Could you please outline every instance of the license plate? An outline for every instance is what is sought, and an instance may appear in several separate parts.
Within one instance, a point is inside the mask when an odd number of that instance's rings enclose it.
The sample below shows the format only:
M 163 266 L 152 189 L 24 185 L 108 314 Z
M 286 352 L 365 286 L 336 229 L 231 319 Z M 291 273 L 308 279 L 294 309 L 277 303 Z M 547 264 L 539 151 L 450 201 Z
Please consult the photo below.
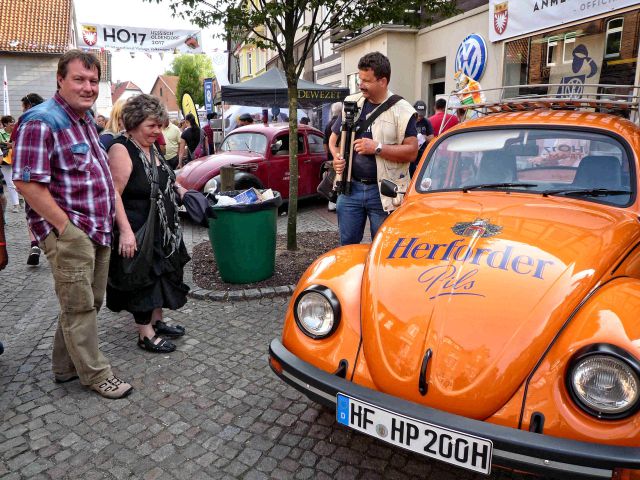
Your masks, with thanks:
M 492 450 L 493 446 L 491 441 L 424 422 L 404 416 L 353 398 L 343 394 L 337 393 L 337 422 L 349 427 L 392 444 L 428 457 L 477 472 L 489 474 L 491 470 Z

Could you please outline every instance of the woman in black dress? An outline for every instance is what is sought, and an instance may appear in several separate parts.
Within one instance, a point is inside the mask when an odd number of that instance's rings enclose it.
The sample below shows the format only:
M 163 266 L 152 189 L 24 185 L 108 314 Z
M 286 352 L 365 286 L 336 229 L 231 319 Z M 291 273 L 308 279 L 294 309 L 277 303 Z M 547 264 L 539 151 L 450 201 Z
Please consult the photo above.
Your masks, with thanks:
M 185 119 L 189 126 L 182 132 L 179 144 L 178 157 L 179 159 L 178 168 L 181 168 L 190 161 L 196 158 L 195 156 L 197 148 L 203 141 L 204 134 L 199 127 L 193 115 L 191 114 L 186 114 Z
M 176 338 L 185 334 L 184 328 L 180 326 L 169 326 L 163 320 L 162 308 L 176 310 L 184 305 L 189 287 L 183 283 L 183 268 L 189 258 L 183 242 L 177 207 L 177 198 L 184 194 L 185 189 L 175 184 L 175 175 L 154 145 L 168 113 L 155 97 L 143 94 L 129 99 L 123 107 L 122 116 L 126 134 L 117 138 L 108 150 L 110 167 L 116 189 L 116 234 L 112 251 L 107 290 L 107 308 L 117 312 L 124 310 L 132 313 L 139 332 L 138 347 L 157 353 L 167 353 L 175 350 L 175 344 L 162 337 Z

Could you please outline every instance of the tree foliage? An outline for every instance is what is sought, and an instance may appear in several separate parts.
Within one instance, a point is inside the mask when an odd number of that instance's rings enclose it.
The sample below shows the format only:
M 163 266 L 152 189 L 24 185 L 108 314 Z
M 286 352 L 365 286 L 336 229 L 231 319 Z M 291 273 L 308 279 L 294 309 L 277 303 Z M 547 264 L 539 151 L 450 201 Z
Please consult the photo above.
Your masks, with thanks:
M 288 250 L 297 250 L 296 236 L 298 179 L 297 148 L 297 82 L 302 73 L 306 59 L 312 54 L 313 46 L 328 32 L 334 28 L 357 31 L 367 26 L 392 23 L 413 26 L 429 24 L 433 19 L 450 16 L 457 11 L 455 0 L 385 0 L 372 1 L 350 0 L 167 0 L 174 14 L 190 20 L 202 28 L 222 23 L 227 37 L 237 42 L 254 44 L 259 47 L 276 51 L 284 68 L 288 85 L 290 121 L 290 181 L 287 235 Z M 297 56 L 294 46 L 303 38 L 301 54 Z M 146 0 L 159 3 L 164 0 Z
M 204 93 L 202 80 L 205 78 L 213 77 L 213 66 L 210 58 L 205 55 L 182 54 L 175 57 L 171 65 L 171 69 L 166 72 L 167 75 L 174 75 L 179 77 L 176 95 L 179 104 L 184 93 L 189 93 L 192 97 L 195 104 L 200 105 L 204 105 Z

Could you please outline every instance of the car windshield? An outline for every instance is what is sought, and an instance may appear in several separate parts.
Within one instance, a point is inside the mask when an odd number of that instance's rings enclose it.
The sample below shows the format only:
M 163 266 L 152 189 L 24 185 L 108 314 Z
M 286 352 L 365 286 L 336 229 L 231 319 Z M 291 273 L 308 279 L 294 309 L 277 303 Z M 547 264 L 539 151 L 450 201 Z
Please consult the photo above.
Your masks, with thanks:
M 498 129 L 481 131 L 462 132 L 444 139 L 431 154 L 416 183 L 418 191 L 425 192 L 448 190 L 460 190 L 464 192 L 484 190 L 514 190 L 548 196 L 564 196 L 617 205 L 629 205 L 636 185 L 630 181 L 631 166 L 624 147 L 614 138 L 601 134 L 560 129 Z
M 240 133 L 232 133 L 225 138 L 220 148 L 221 151 L 238 151 L 253 152 L 262 154 L 266 153 L 267 140 L 264 134 L 247 132 Z

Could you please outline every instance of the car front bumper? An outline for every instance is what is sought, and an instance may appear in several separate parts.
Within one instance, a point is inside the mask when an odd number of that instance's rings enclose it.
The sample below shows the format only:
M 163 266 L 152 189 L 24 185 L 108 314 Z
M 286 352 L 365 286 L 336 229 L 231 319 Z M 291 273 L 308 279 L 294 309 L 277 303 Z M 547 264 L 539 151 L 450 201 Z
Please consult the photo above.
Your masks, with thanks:
M 612 477 L 614 468 L 640 469 L 640 448 L 615 446 L 570 440 L 506 427 L 467 418 L 426 407 L 361 386 L 337 376 L 328 373 L 298 358 L 284 347 L 280 340 L 273 339 L 269 348 L 270 357 L 278 363 L 279 369 L 272 368 L 279 377 L 315 401 L 336 408 L 336 394 L 341 393 L 420 421 L 493 441 L 493 464 L 556 477 L 590 479 Z

